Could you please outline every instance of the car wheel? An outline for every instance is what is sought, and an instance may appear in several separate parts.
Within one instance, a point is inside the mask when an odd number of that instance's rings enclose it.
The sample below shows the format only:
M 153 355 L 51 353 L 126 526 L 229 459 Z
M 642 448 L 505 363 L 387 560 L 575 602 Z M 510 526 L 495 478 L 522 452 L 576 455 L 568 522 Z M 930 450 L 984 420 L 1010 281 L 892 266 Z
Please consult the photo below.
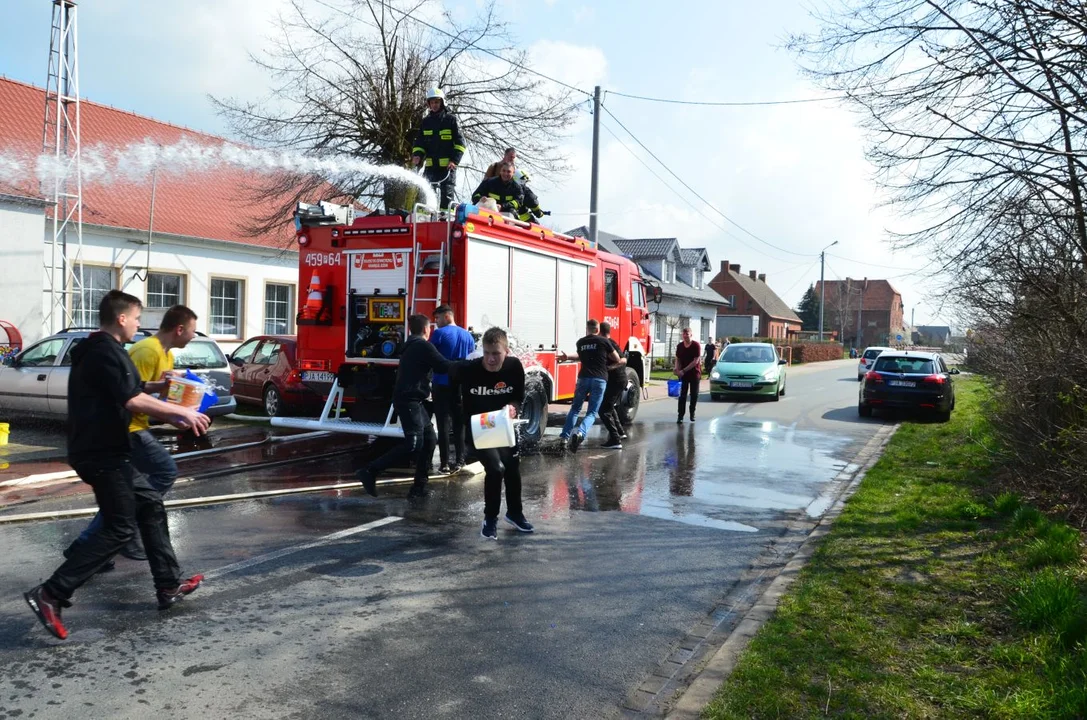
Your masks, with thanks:
M 627 388 L 620 396 L 617 407 L 617 411 L 619 419 L 622 425 L 627 426 L 633 423 L 640 405 L 641 394 L 637 372 L 632 368 L 628 368 L 626 372 L 627 376 Z
M 871 406 L 860 404 L 858 406 L 858 412 L 859 416 L 864 417 L 872 417 L 872 410 Z
M 779 394 L 780 396 L 784 396 L 786 391 L 786 381 L 783 380 L 782 384 L 779 390 Z
M 284 411 L 284 407 L 280 393 L 274 385 L 268 385 L 265 389 L 263 395 L 263 408 L 266 415 L 270 417 L 274 417 L 281 416 Z
M 771 401 L 776 402 L 780 401 L 781 388 L 779 383 L 779 385 L 775 387 L 775 391 L 771 397 Z
M 534 381 L 530 374 L 525 390 L 525 397 L 521 407 L 520 419 L 528 421 L 520 425 L 520 446 L 525 447 L 533 447 L 539 444 L 543 438 L 547 423 L 548 413 L 548 400 L 543 381 Z
M 936 419 L 940 422 L 948 422 L 951 417 L 951 409 L 944 411 L 938 411 L 935 413 Z

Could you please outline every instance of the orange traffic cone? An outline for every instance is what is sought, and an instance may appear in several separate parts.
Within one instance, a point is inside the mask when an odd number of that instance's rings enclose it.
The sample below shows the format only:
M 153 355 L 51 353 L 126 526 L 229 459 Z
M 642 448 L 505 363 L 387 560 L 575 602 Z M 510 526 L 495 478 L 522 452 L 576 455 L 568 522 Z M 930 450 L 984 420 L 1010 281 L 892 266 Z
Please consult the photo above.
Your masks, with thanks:
M 307 320 L 316 320 L 320 313 L 323 303 L 323 296 L 321 280 L 316 270 L 312 276 L 308 292 L 307 299 L 302 311 L 302 319 Z

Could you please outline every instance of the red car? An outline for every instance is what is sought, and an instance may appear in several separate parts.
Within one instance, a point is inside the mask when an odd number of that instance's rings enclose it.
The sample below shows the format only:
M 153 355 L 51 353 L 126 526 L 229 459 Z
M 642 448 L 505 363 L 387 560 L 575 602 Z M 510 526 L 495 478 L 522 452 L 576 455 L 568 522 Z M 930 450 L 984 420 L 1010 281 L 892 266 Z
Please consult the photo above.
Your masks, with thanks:
M 230 356 L 230 362 L 233 367 L 233 394 L 239 404 L 260 405 L 268 416 L 281 416 L 299 412 L 312 412 L 320 410 L 323 400 L 320 395 L 302 384 L 301 375 L 296 365 L 296 337 L 292 335 L 264 335 L 251 338 L 238 347 Z

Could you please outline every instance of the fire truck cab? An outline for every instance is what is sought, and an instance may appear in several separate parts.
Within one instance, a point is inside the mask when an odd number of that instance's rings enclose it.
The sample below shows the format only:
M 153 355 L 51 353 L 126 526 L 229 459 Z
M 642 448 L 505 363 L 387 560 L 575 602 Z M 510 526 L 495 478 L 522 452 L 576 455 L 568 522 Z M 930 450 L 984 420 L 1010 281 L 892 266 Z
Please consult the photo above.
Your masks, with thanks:
M 434 215 L 402 212 L 355 217 L 350 209 L 324 202 L 319 205 L 299 204 L 294 216 L 299 254 L 299 311 L 297 317 L 297 362 L 304 383 L 328 396 L 320 418 L 272 418 L 273 425 L 394 437 L 403 435 L 391 404 L 400 347 L 407 334 L 407 317 L 418 312 L 430 317 L 440 303 L 452 306 L 457 323 L 479 336 L 492 325 L 507 329 L 512 353 L 523 361 L 527 378 L 520 433 L 522 443 L 533 444 L 543 438 L 549 404 L 573 398 L 579 366 L 575 345 L 590 317 L 611 324 L 613 338 L 627 357 L 627 384 L 620 400 L 620 416 L 626 424 L 634 419 L 649 371 L 650 300 L 659 301 L 660 288 L 642 278 L 638 267 L 627 258 L 603 252 L 585 240 L 468 205 L 459 206 L 451 218 L 439 221 Z

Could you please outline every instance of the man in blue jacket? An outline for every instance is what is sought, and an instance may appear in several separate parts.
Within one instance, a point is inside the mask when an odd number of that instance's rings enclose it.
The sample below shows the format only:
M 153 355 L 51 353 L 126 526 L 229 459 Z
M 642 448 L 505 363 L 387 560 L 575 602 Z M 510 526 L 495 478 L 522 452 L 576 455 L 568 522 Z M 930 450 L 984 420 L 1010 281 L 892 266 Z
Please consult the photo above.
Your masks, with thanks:
M 444 474 L 458 471 L 465 463 L 465 448 L 464 421 L 461 398 L 457 383 L 444 373 L 434 373 L 432 394 L 437 425 L 437 433 L 440 462 L 439 472 Z M 471 333 L 456 325 L 452 308 L 444 304 L 437 307 L 433 316 L 437 328 L 431 333 L 430 341 L 447 360 L 457 361 L 466 359 L 475 349 L 475 341 Z M 450 424 L 455 455 L 450 463 Z

